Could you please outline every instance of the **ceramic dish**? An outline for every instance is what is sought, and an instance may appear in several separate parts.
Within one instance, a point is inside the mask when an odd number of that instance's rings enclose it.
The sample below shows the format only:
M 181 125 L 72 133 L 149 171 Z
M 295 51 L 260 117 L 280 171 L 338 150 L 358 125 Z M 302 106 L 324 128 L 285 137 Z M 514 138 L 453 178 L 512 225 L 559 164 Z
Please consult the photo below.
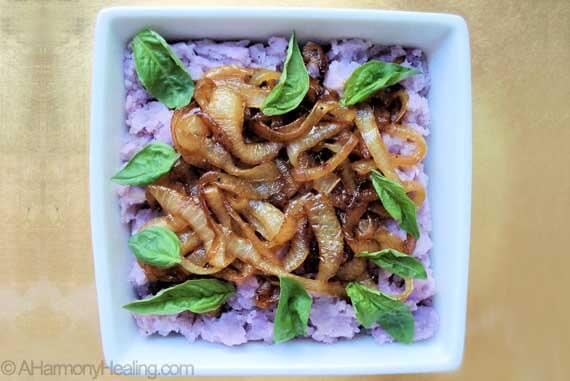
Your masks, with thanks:
M 93 74 L 90 156 L 90 179 L 92 234 L 103 348 L 106 362 L 117 364 L 140 364 L 139 372 L 160 368 L 165 364 L 192 364 L 194 374 L 206 375 L 285 374 L 369 374 L 421 372 L 450 370 L 459 366 L 462 358 L 465 325 L 471 194 L 471 97 L 469 40 L 465 22 L 459 17 L 451 15 L 357 10 L 218 8 L 114 8 L 102 11 L 97 19 Z M 248 39 L 264 40 L 273 35 L 287 35 L 295 29 L 299 40 L 327 41 L 339 38 L 363 38 L 379 44 L 419 47 L 427 54 L 432 84 L 428 99 L 431 110 L 430 152 L 426 160 L 426 171 L 430 175 L 429 196 L 432 209 L 433 229 L 431 235 L 434 245 L 431 253 L 434 275 L 438 282 L 438 292 L 434 303 L 440 317 L 440 326 L 435 338 L 409 345 L 397 344 L 377 345 L 369 336 L 327 345 L 301 340 L 273 346 L 257 343 L 229 348 L 205 342 L 187 343 L 182 337 L 146 338 L 139 336 L 130 314 L 120 307 L 134 297 L 126 279 L 132 259 L 125 255 L 129 233 L 120 221 L 116 197 L 108 181 L 120 166 L 119 151 L 124 131 L 124 96 L 122 60 L 126 43 L 143 27 L 153 28 L 169 40 L 209 38 L 224 40 Z

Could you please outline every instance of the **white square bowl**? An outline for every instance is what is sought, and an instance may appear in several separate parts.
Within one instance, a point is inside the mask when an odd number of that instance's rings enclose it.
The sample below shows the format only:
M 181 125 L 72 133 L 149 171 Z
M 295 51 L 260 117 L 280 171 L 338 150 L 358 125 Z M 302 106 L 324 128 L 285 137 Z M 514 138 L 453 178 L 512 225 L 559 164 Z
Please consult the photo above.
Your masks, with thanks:
M 471 93 L 469 39 L 466 24 L 462 18 L 455 15 L 367 10 L 288 8 L 107 8 L 98 15 L 95 37 L 90 142 L 90 192 L 92 237 L 103 349 L 106 363 L 151 365 L 159 368 L 164 364 L 193 364 L 195 375 L 371 374 L 446 371 L 459 367 L 462 361 L 465 330 L 471 203 Z M 277 345 L 254 343 L 231 348 L 205 342 L 188 343 L 183 337 L 144 338 L 139 335 L 130 314 L 120 307 L 134 298 L 127 276 L 131 262 L 127 247 L 128 231 L 120 222 L 117 200 L 110 179 L 120 166 L 119 149 L 125 129 L 124 115 L 123 54 L 127 42 L 143 27 L 151 27 L 170 40 L 207 38 L 264 40 L 273 35 L 287 36 L 295 29 L 299 40 L 325 41 L 341 38 L 361 38 L 384 44 L 397 44 L 422 48 L 427 55 L 432 81 L 429 99 L 432 119 L 426 168 L 430 178 L 429 191 L 433 220 L 431 259 L 438 290 L 434 304 L 440 315 L 440 327 L 436 336 L 429 340 L 408 345 L 396 344 L 378 345 L 368 336 L 329 345 L 303 340 Z

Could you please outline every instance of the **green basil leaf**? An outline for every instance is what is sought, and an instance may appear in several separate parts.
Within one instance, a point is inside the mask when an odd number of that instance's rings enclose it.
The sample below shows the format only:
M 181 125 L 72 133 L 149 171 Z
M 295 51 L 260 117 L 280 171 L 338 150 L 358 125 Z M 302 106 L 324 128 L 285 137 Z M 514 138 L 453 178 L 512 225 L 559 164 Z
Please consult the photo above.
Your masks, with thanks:
M 162 268 L 168 268 L 179 264 L 182 260 L 180 254 L 180 241 L 177 235 L 168 229 L 161 227 L 151 227 L 135 234 L 129 239 L 128 244 L 137 259 L 145 263 Z
M 367 258 L 380 267 L 403 278 L 427 279 L 427 273 L 422 263 L 414 257 L 393 249 L 384 249 L 384 250 L 368 253 L 370 252 L 362 252 L 355 255 L 359 257 Z
M 369 328 L 372 324 L 377 323 L 397 341 L 405 343 L 412 343 L 414 335 L 414 320 L 408 306 L 401 302 L 377 290 L 352 282 L 346 286 L 347 293 L 352 303 L 357 319 L 364 327 Z
M 377 91 L 381 89 L 395 84 L 409 77 L 420 73 L 416 70 L 396 64 L 376 60 L 372 60 L 356 68 L 345 84 L 342 98 L 340 103 L 344 106 L 350 106 L 365 100 Z
M 409 198 L 404 189 L 400 184 L 387 178 L 374 169 L 371 174 L 371 180 L 374 188 L 387 212 L 397 221 L 400 223 L 401 228 L 410 234 L 417 240 L 420 235 L 416 217 L 416 206 L 413 201 Z
M 132 44 L 137 75 L 146 90 L 155 98 L 170 108 L 180 108 L 185 106 L 190 103 L 194 90 L 194 84 L 184 65 L 172 50 L 166 41 L 157 33 L 149 29 L 146 29 L 139 32 L 134 38 Z
M 180 156 L 171 146 L 161 143 L 151 143 L 134 155 L 124 168 L 117 173 L 112 179 L 115 183 L 126 185 L 146 185 L 153 182 L 163 175 L 169 172 L 171 168 Z
M 143 315 L 152 314 L 161 314 L 163 315 L 179 313 L 185 311 L 190 311 L 196 313 L 203 313 L 213 311 L 217 309 L 231 297 L 235 292 L 235 288 L 232 284 L 215 279 L 193 279 L 169 288 L 162 290 L 154 296 L 147 299 L 139 300 L 128 304 L 122 307 L 132 312 Z
M 281 115 L 297 108 L 304 98 L 309 88 L 309 76 L 301 53 L 294 34 L 294 32 L 290 39 L 288 47 L 287 54 L 283 69 L 279 82 L 264 100 L 261 106 L 261 111 L 266 115 Z
M 280 290 L 279 301 L 275 317 L 273 337 L 275 343 L 281 343 L 292 339 L 300 335 L 305 335 L 307 327 L 312 301 L 311 297 L 299 282 L 286 276 L 280 276 Z

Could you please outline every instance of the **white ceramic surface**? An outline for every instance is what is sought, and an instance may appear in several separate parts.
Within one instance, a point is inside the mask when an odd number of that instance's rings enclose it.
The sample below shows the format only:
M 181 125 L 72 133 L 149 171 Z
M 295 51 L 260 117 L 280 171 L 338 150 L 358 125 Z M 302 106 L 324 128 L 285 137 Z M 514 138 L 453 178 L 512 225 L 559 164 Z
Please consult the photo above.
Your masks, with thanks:
M 461 364 L 464 346 L 471 205 L 471 93 L 469 38 L 465 20 L 455 15 L 361 10 L 286 8 L 136 8 L 103 9 L 97 20 L 94 58 L 90 142 L 90 184 L 92 237 L 103 349 L 106 362 L 117 364 L 154 364 L 159 370 L 162 364 L 182 363 L 194 365 L 195 375 L 294 374 L 371 374 L 443 371 L 455 369 Z M 190 344 L 182 337 L 143 338 L 138 333 L 130 314 L 120 307 L 135 296 L 126 280 L 131 261 L 127 246 L 128 231 L 120 222 L 117 200 L 110 179 L 120 166 L 119 149 L 125 129 L 122 61 L 126 43 L 143 27 L 151 27 L 170 40 L 203 38 L 264 40 L 273 35 L 289 36 L 294 29 L 300 41 L 310 39 L 320 41 L 351 37 L 368 39 L 376 43 L 421 47 L 427 55 L 432 79 L 429 101 L 432 117 L 429 151 L 426 164 L 430 178 L 429 193 L 433 216 L 433 248 L 431 254 L 438 291 L 434 304 L 440 315 L 440 329 L 433 339 L 408 345 L 396 344 L 378 345 L 368 336 L 329 345 L 303 340 L 272 346 L 259 343 L 230 347 L 202 342 Z

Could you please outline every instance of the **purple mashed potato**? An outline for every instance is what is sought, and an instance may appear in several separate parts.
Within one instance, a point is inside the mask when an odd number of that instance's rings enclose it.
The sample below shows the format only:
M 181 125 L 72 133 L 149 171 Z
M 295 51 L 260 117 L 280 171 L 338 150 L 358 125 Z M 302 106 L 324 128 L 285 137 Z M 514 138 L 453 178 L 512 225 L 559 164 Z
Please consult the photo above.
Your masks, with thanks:
M 259 282 L 253 277 L 241 285 L 228 304 L 230 309 L 217 317 L 193 314 L 187 311 L 176 315 L 152 316 L 133 315 L 142 335 L 158 335 L 181 334 L 191 342 L 198 339 L 229 345 L 237 345 L 252 341 L 272 342 L 274 309 L 263 310 L 255 307 L 254 294 Z M 328 52 L 329 66 L 323 81 L 325 86 L 341 92 L 345 81 L 358 66 L 371 59 L 375 59 L 392 62 L 398 58 L 402 65 L 418 69 L 422 73 L 401 82 L 410 97 L 404 121 L 423 136 L 429 135 L 430 114 L 426 96 L 430 86 L 430 79 L 424 54 L 420 49 L 408 49 L 397 46 L 387 47 L 356 39 L 332 41 Z M 286 54 L 288 40 L 272 36 L 266 43 L 252 44 L 248 41 L 226 42 L 219 43 L 209 40 L 174 43 L 172 48 L 186 66 L 192 78 L 197 81 L 211 68 L 231 64 L 280 70 Z M 129 46 L 126 51 L 124 62 L 126 124 L 128 129 L 120 155 L 125 162 L 148 143 L 156 141 L 172 144 L 169 127 L 172 111 L 152 98 L 145 90 L 136 75 L 132 51 Z M 349 339 L 358 334 L 369 334 L 379 343 L 388 343 L 394 340 L 378 325 L 367 330 L 361 327 L 355 317 L 352 306 L 342 299 L 327 297 L 314 297 L 306 336 L 320 342 L 333 343 L 340 339 Z M 435 335 L 439 321 L 438 314 L 431 305 L 436 289 L 429 260 L 431 220 L 428 198 L 417 214 L 421 235 L 412 254 L 424 263 L 428 273 L 428 280 L 415 280 L 415 288 L 406 303 L 412 311 L 415 321 L 415 340 L 424 340 Z M 135 233 L 146 221 L 157 216 L 157 212 L 141 208 L 145 198 L 144 189 L 132 186 L 117 186 L 122 221 L 131 226 L 131 232 Z M 148 282 L 143 271 L 134 260 L 129 279 L 138 296 L 142 298 L 149 296 Z M 422 165 L 398 173 L 403 180 L 418 180 L 427 188 L 428 178 Z M 406 154 L 414 146 L 386 134 L 383 139 L 391 152 Z M 403 288 L 388 280 L 389 274 L 379 269 L 378 289 L 391 293 L 401 293 Z M 395 222 L 386 227 L 393 233 L 405 238 L 405 234 Z M 318 71 L 313 70 L 310 75 L 318 77 Z

